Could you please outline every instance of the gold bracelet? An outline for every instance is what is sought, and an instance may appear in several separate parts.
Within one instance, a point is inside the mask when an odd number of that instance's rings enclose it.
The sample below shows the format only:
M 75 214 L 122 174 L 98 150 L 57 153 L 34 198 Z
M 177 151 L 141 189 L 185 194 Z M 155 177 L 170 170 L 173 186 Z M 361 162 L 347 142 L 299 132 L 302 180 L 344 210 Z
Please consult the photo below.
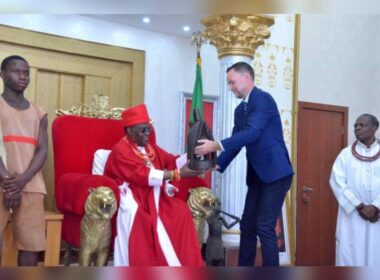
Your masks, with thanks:
M 175 179 L 175 174 L 173 170 L 170 171 L 170 176 L 169 180 L 172 181 Z

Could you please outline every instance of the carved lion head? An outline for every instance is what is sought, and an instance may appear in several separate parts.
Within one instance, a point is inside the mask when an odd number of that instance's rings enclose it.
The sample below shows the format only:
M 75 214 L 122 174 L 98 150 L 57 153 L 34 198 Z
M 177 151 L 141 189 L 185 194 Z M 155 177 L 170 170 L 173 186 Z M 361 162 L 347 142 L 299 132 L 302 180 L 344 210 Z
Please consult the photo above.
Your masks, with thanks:
M 95 188 L 88 189 L 90 193 L 85 203 L 85 213 L 95 219 L 111 219 L 116 211 L 117 205 L 116 198 L 114 192 L 110 188 L 106 187 L 99 187 Z
M 203 187 L 199 187 L 197 188 L 190 189 L 190 195 L 188 199 L 188 204 L 193 214 L 193 216 L 200 216 L 205 217 L 211 214 L 209 212 L 213 212 L 220 202 L 219 201 L 219 200 L 209 188 Z

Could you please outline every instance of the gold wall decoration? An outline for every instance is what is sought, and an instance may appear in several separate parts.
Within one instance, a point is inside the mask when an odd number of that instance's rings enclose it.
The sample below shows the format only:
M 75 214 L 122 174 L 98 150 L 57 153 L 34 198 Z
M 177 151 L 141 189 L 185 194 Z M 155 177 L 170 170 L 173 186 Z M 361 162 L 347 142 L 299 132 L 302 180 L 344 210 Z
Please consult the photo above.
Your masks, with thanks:
M 292 88 L 293 82 L 293 73 L 292 60 L 288 57 L 286 60 L 286 64 L 283 70 L 283 74 L 284 78 L 283 87 L 288 90 L 289 90 Z
M 290 14 L 286 16 L 286 19 L 287 21 L 292 23 L 295 22 L 295 15 Z
M 274 24 L 273 17 L 255 15 L 245 14 L 240 14 L 238 15 L 219 15 L 206 17 L 201 20 L 202 24 L 206 27 L 204 34 L 205 39 L 217 48 L 219 58 L 229 55 L 241 55 L 253 58 L 257 47 L 264 44 L 264 39 L 268 39 L 271 34 L 268 28 Z
M 270 57 L 270 62 L 268 65 L 267 71 L 268 73 L 268 78 L 267 83 L 269 87 L 275 87 L 277 83 L 277 70 L 276 61 L 276 57 L 272 54 Z
M 292 145 L 291 147 L 292 141 L 292 129 L 291 125 L 292 119 L 292 110 L 282 109 L 280 111 L 280 114 L 282 122 L 283 130 L 284 140 L 289 152 L 291 152 L 291 151 Z
M 269 90 L 271 87 L 271 93 L 275 95 L 283 89 L 288 92 L 292 90 L 293 82 L 293 63 L 294 49 L 286 46 L 265 42 L 263 49 L 257 50 L 252 64 L 255 72 L 255 83 L 257 86 L 261 86 L 265 89 Z
M 255 80 L 254 81 L 257 86 L 259 86 L 262 84 L 263 78 L 264 67 L 262 62 L 260 58 L 263 56 L 258 52 L 256 52 L 254 62 L 253 60 L 253 65 L 252 65 L 254 69 L 255 76 Z
M 111 109 L 110 106 L 109 97 L 102 94 L 98 94 L 93 96 L 93 102 L 89 105 L 85 104 L 81 104 L 77 106 L 73 106 L 70 110 L 57 109 L 56 112 L 57 115 L 75 115 L 85 117 L 99 118 L 110 119 L 121 119 L 121 115 L 124 108 L 116 107 Z

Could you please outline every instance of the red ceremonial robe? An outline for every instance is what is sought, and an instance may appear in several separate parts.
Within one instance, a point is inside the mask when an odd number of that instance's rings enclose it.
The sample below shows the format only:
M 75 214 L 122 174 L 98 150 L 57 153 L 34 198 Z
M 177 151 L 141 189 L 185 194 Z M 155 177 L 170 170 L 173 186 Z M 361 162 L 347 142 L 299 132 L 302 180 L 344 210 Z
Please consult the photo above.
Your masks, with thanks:
M 123 138 L 114 146 L 106 164 L 104 175 L 108 176 L 117 180 L 119 184 L 128 183 L 133 195 L 133 199 L 137 202 L 137 210 L 129 235 L 128 247 L 124 249 L 129 251 L 129 265 L 134 266 L 164 266 L 168 264 L 158 237 L 157 230 L 157 212 L 154 200 L 154 188 L 148 185 L 150 169 L 142 158 L 138 157 L 131 146 Z M 189 207 L 186 203 L 176 198 L 167 196 L 162 185 L 161 185 L 159 200 L 159 216 L 166 231 L 179 261 L 181 266 L 203 266 L 204 263 L 201 256 L 195 228 Z M 172 170 L 176 168 L 176 157 L 168 153 L 153 143 L 151 146 L 155 152 L 155 157 L 152 162 L 155 169 L 162 170 Z

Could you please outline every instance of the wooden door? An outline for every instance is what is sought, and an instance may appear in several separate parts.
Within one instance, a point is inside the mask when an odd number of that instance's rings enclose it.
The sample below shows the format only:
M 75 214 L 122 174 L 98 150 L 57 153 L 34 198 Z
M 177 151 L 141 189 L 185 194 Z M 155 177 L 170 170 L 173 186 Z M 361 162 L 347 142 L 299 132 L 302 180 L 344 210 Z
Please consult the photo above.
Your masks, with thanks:
M 348 107 L 343 107 L 326 105 L 303 102 L 299 102 L 297 138 L 297 198 L 296 221 L 296 265 L 305 266 L 311 265 L 315 266 L 326 265 L 334 265 L 335 261 L 335 232 L 337 212 L 338 206 L 329 184 L 329 179 L 333 163 L 339 153 L 347 144 L 347 129 Z
M 109 96 L 112 107 L 127 107 L 144 102 L 144 67 L 145 55 L 143 51 L 132 50 L 111 46 L 103 45 L 27 31 L 0 26 L 0 58 L 1 62 L 6 56 L 15 54 L 23 56 L 29 62 L 31 79 L 25 95 L 28 99 L 41 105 L 48 112 L 49 151 L 47 161 L 44 166 L 43 172 L 48 194 L 46 204 L 47 209 L 51 210 L 55 209 L 54 198 L 54 179 L 53 156 L 51 129 L 52 122 L 56 116 L 55 112 L 58 108 L 69 109 L 82 103 L 91 104 L 93 95 L 101 94 Z M 0 79 L 0 91 L 4 87 Z

